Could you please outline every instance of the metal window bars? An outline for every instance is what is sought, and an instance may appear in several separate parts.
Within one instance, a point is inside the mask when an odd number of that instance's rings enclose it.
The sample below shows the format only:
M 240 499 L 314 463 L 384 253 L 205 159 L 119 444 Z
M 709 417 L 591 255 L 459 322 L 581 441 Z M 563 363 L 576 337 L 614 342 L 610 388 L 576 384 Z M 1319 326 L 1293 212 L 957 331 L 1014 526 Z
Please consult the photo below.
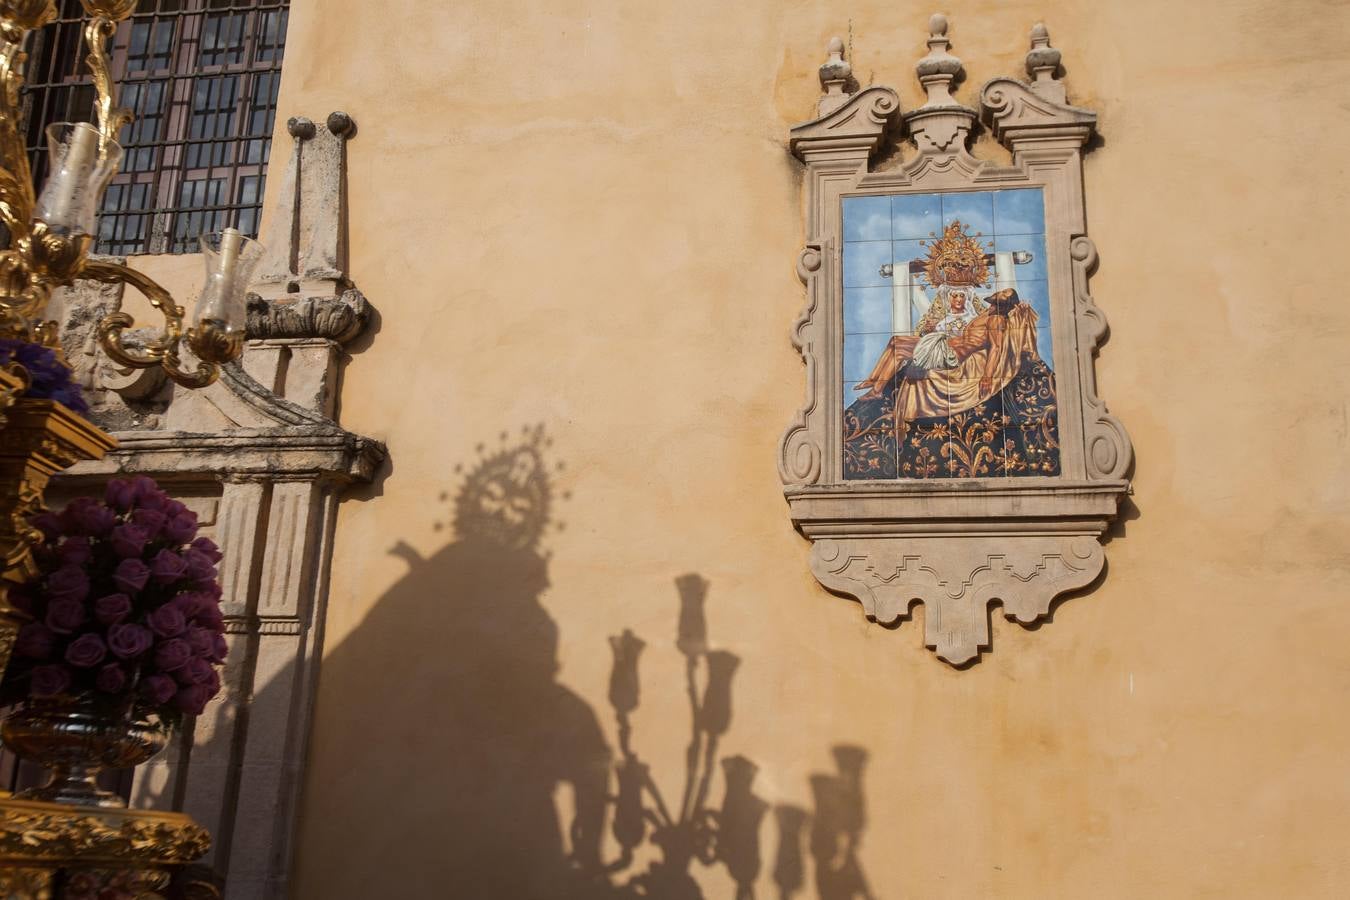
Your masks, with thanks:
M 120 25 L 110 45 L 113 74 L 121 86 L 121 103 L 134 111 L 135 119 L 119 133 L 125 152 L 123 167 L 103 198 L 95 252 L 112 255 L 195 252 L 199 233 L 231 225 L 256 238 L 274 125 L 290 0 L 143 0 L 135 13 Z M 86 119 L 96 99 L 89 74 L 78 63 L 86 49 L 81 42 L 82 9 L 78 0 L 61 0 L 56 22 L 34 35 L 24 100 L 29 154 L 39 184 L 48 172 L 43 128 L 53 121 Z

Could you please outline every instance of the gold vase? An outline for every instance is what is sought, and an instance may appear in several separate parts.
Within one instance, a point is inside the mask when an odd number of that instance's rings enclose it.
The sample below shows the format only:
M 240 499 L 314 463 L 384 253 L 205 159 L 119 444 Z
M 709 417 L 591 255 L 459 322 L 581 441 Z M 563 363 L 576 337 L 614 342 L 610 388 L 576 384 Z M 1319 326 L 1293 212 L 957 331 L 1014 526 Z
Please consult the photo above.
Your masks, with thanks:
M 104 769 L 131 768 L 147 761 L 163 749 L 167 742 L 167 729 L 161 723 L 135 719 L 128 714 L 113 713 L 86 702 L 33 701 L 7 718 L 0 727 L 0 735 L 8 748 L 21 758 L 38 763 L 53 773 L 45 785 L 16 794 L 19 799 L 101 808 L 126 808 L 126 803 L 119 795 L 97 788 L 96 777 Z

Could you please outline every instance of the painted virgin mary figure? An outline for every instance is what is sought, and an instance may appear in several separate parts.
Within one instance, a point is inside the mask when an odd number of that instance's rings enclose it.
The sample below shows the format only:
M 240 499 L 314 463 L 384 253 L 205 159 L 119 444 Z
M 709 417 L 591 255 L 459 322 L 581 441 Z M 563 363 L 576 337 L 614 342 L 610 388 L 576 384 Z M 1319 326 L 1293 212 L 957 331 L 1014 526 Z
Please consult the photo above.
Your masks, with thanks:
M 1054 375 L 1037 350 L 1037 314 L 1011 287 L 982 295 L 980 291 L 988 282 L 992 255 L 955 220 L 927 247 L 928 258 L 913 265 L 935 292 L 914 333 L 893 335 L 868 376 L 853 388 L 865 392 L 848 407 L 844 417 L 845 473 L 848 478 L 968 477 L 1058 473 L 1058 446 L 1054 431 Z

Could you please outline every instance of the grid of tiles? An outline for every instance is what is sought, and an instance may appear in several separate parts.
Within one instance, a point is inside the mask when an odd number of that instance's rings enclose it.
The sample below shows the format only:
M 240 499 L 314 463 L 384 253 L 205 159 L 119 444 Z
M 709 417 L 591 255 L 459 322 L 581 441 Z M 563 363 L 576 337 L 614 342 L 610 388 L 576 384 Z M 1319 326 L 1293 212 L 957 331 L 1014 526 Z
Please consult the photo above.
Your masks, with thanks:
M 845 476 L 870 479 L 992 477 L 1058 474 L 1058 452 L 1048 276 L 1045 248 L 1043 199 L 1040 189 L 857 197 L 843 200 L 843 399 L 845 410 Z M 975 386 L 940 378 L 948 415 L 906 416 L 904 397 L 914 393 L 902 380 L 921 381 L 926 372 L 911 364 L 883 385 L 858 386 L 871 375 L 897 335 L 916 340 L 924 307 L 937 293 L 922 274 L 929 247 L 954 222 L 985 249 L 990 278 L 973 292 L 980 297 L 1010 286 L 1035 314 L 1035 352 L 1022 361 L 1021 373 L 1000 392 L 967 409 L 955 395 L 969 395 Z

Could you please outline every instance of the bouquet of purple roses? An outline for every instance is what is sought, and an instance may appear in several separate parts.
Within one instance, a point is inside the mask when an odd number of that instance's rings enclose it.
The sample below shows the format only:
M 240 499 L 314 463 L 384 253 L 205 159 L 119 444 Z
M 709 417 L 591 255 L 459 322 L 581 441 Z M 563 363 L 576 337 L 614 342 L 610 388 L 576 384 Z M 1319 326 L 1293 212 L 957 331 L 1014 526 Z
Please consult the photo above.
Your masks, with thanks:
M 222 555 L 211 539 L 197 536 L 197 515 L 159 489 L 151 478 L 139 476 L 108 483 L 104 503 L 90 498 L 77 498 L 59 513 L 44 512 L 32 520 L 44 538 L 33 550 L 41 574 L 30 582 L 10 589 L 10 603 L 33 618 L 20 629 L 0 690 L 0 703 L 65 698 L 92 702 L 112 710 L 128 710 L 137 715 L 154 713 L 167 723 L 175 723 L 182 714 L 198 715 L 222 687 L 218 668 L 227 652 L 216 567 Z

